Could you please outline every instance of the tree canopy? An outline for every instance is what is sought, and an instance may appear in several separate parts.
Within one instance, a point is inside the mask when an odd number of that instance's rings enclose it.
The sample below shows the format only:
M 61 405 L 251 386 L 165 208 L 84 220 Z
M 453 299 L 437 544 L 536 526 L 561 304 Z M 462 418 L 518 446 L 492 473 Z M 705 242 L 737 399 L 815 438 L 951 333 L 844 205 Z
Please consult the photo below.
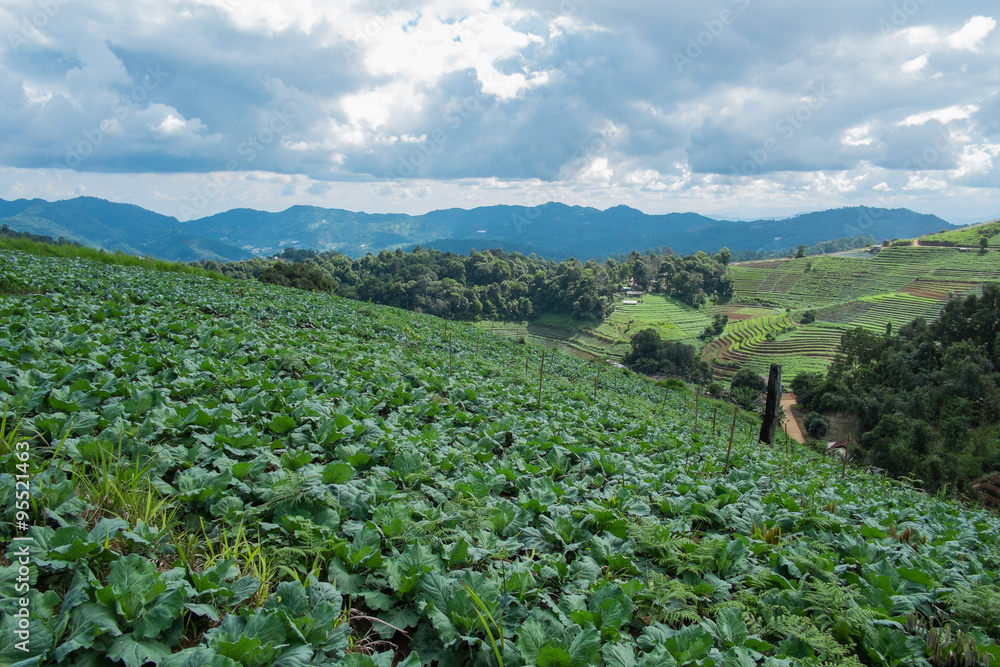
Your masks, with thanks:
M 931 491 L 950 483 L 967 492 L 978 477 L 1000 470 L 1000 339 L 1000 285 L 988 284 L 981 295 L 949 300 L 938 320 L 930 323 L 920 318 L 900 328 L 895 335 L 880 335 L 859 328 L 844 334 L 835 360 L 826 375 L 811 373 L 798 375 L 792 383 L 800 404 L 809 409 L 825 412 L 848 412 L 855 416 L 859 450 L 866 461 L 898 476 L 913 476 Z

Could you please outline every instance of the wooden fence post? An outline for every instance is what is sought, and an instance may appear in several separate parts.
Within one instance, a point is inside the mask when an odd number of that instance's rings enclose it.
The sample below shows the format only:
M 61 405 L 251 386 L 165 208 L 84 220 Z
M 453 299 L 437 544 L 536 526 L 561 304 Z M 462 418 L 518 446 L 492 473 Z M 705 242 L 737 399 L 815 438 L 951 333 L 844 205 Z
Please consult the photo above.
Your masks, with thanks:
M 851 441 L 851 437 L 849 434 L 848 438 L 843 456 L 842 475 L 842 479 L 846 477 L 846 466 L 849 455 Z
M 768 383 L 765 413 L 759 436 L 759 440 L 769 445 L 773 445 L 778 419 L 778 410 L 780 406 L 781 388 L 781 366 L 777 364 L 771 364 Z
M 729 442 L 725 466 L 725 474 L 727 475 L 729 470 L 731 453 L 739 409 L 738 406 L 735 406 L 733 420 L 731 426 L 731 430 L 729 438 Z
M 700 388 L 696 387 L 695 396 L 695 412 L 694 429 L 696 434 L 698 432 L 699 410 L 700 405 L 699 402 L 700 392 Z
M 542 353 L 540 369 L 538 394 L 537 405 L 536 410 L 540 410 L 543 386 L 544 371 L 545 357 L 545 350 L 546 349 L 542 348 Z

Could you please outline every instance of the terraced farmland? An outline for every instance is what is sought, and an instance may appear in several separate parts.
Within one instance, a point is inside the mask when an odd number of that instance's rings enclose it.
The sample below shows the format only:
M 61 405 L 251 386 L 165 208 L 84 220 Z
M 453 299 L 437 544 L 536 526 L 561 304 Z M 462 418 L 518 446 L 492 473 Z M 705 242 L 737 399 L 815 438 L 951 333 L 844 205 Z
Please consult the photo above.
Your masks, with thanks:
M 734 322 L 728 325 L 722 338 L 709 346 L 706 350 L 711 350 L 711 358 L 718 361 L 721 367 L 741 365 L 746 362 L 756 346 L 765 341 L 769 335 L 773 337 L 787 329 L 796 326 L 786 315 L 773 315 Z
M 977 283 L 1000 280 L 1000 257 L 995 253 L 964 252 L 950 248 L 922 247 L 884 248 L 877 256 L 868 259 L 833 256 L 743 264 L 732 266 L 738 300 L 749 303 L 760 302 L 795 308 L 816 308 L 879 294 L 885 294 L 901 290 L 918 281 Z
M 983 236 L 987 238 L 989 247 L 1000 247 L 1000 219 L 988 222 L 940 234 L 933 234 L 920 239 L 920 243 L 928 245 L 942 244 L 951 246 L 978 247 Z
M 1000 256 L 996 252 L 980 253 L 940 247 L 895 247 L 883 249 L 877 256 L 866 258 L 832 256 L 740 264 L 732 268 L 736 284 L 737 299 L 745 303 L 764 303 L 795 309 L 814 309 L 817 317 L 816 324 L 772 334 L 773 340 L 767 340 L 766 333 L 776 328 L 774 317 L 755 318 L 728 328 L 723 338 L 705 348 L 704 359 L 711 361 L 718 376 L 728 377 L 744 364 L 764 373 L 771 362 L 782 363 L 787 375 L 803 370 L 821 370 L 828 365 L 844 331 L 857 326 L 881 333 L 890 321 L 897 328 L 920 316 L 929 320 L 936 319 L 948 298 L 970 294 L 980 289 L 983 282 L 1000 280 Z
M 822 321 L 860 327 L 874 331 L 884 331 L 890 321 L 896 326 L 908 323 L 919 316 L 932 321 L 938 317 L 945 301 L 924 296 L 918 296 L 905 292 L 898 292 L 882 296 L 868 297 L 818 311 L 817 318 Z
M 602 358 L 622 359 L 631 349 L 626 340 L 603 335 L 585 326 L 574 323 L 563 323 L 555 322 L 548 324 L 543 320 L 539 322 L 524 322 L 520 323 L 488 321 L 477 323 L 477 327 L 484 331 L 514 339 L 524 338 L 525 342 L 530 345 L 546 347 L 558 346 L 571 354 L 587 359 Z
M 618 304 L 610 317 L 598 325 L 560 316 L 548 316 L 531 323 L 479 323 L 479 327 L 514 338 L 523 336 L 529 344 L 560 346 L 579 356 L 621 359 L 630 351 L 629 337 L 646 328 L 654 328 L 662 339 L 701 345 L 699 337 L 716 313 L 729 315 L 729 325 L 722 338 L 704 346 L 701 357 L 711 362 L 718 377 L 729 377 L 743 364 L 765 373 L 770 362 L 780 362 L 788 375 L 804 370 L 819 371 L 829 365 L 843 332 L 854 327 L 883 332 L 890 321 L 896 329 L 918 317 L 935 320 L 947 299 L 974 293 L 987 281 L 1000 281 L 1000 253 L 963 251 L 956 248 L 912 246 L 883 248 L 877 256 L 839 255 L 748 262 L 731 266 L 736 295 L 732 303 L 695 309 L 659 295 L 647 294 L 635 305 Z M 817 323 L 805 326 L 795 324 L 806 309 L 816 312 Z
M 594 330 L 597 334 L 615 340 L 626 340 L 632 335 L 645 328 L 654 328 L 664 340 L 683 340 L 697 337 L 710 323 L 710 319 L 702 311 L 659 295 L 647 294 L 637 305 L 618 305 L 613 314 Z

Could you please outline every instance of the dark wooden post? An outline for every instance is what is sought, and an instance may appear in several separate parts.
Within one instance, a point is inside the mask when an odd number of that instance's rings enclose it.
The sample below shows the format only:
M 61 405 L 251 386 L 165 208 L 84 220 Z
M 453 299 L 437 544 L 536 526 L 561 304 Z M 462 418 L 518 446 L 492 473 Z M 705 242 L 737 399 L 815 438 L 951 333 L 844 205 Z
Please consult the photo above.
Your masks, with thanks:
M 781 377 L 781 366 L 777 364 L 771 364 L 768 383 L 765 413 L 758 440 L 769 445 L 773 445 L 778 419 L 778 412 L 782 392 Z

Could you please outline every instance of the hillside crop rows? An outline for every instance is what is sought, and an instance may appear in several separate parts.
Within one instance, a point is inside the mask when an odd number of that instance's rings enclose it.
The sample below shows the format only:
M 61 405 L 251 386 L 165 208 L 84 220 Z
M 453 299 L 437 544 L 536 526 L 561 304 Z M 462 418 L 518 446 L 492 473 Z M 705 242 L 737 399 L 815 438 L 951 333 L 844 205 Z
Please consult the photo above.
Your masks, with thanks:
M 927 236 L 920 239 L 921 245 L 940 245 L 979 248 L 981 237 L 986 237 L 989 247 L 995 247 L 1000 246 L 1000 220 L 994 220 L 989 222 L 957 230 Z
M 916 296 L 903 291 L 882 296 L 870 297 L 817 311 L 817 318 L 824 321 L 864 328 L 881 333 L 886 330 L 886 326 L 890 321 L 896 326 L 907 323 L 918 317 L 923 317 L 928 320 L 937 319 L 945 301 L 924 296 Z
M 763 340 L 758 334 L 770 327 L 773 318 L 765 318 L 756 326 L 742 322 L 740 327 L 730 327 L 723 338 L 710 344 L 703 352 L 703 357 L 712 362 L 716 376 L 729 377 L 743 364 L 763 373 L 772 362 L 781 363 L 791 376 L 802 370 L 823 370 L 832 359 L 843 331 L 856 326 L 882 333 L 889 322 L 900 327 L 917 318 L 936 319 L 948 297 L 968 295 L 978 290 L 983 282 L 1000 280 L 1000 263 L 994 253 L 961 252 L 956 249 L 925 247 L 891 247 L 882 249 L 878 256 L 870 258 L 823 257 L 746 263 L 732 267 L 738 300 L 748 303 L 762 302 L 788 308 L 814 309 L 819 323 L 774 335 L 776 340 Z
M 765 376 L 771 363 L 782 364 L 784 374 L 790 378 L 803 371 L 824 371 L 832 360 L 845 328 L 840 326 L 821 323 L 816 323 L 780 333 L 775 329 L 775 340 L 759 339 L 744 342 L 739 350 L 729 348 L 730 339 L 726 336 L 706 347 L 704 358 L 713 364 L 713 372 L 717 377 L 730 378 L 740 367 L 747 366 Z
M 925 665 L 950 651 L 998 658 L 1000 521 L 990 514 L 929 497 L 904 484 L 849 471 L 803 450 L 750 446 L 755 423 L 739 420 L 730 470 L 726 470 L 728 422 L 711 433 L 706 400 L 696 423 L 694 400 L 631 374 L 603 369 L 596 403 L 591 399 L 595 366 L 563 355 L 548 356 L 540 404 L 538 350 L 441 320 L 253 283 L 224 281 L 0 252 L 0 399 L 8 411 L 0 451 L 0 531 L 10 542 L 0 568 L 0 660 L 5 664 L 216 666 L 307 665 L 744 665 Z M 26 652 L 16 642 L 21 608 L 28 609 Z M 15 496 L 15 474 L 26 483 L 30 504 Z M 23 564 L 29 591 L 16 588 Z
M 571 354 L 586 359 L 606 358 L 621 359 L 629 352 L 629 345 L 621 340 L 608 337 L 601 333 L 575 322 L 567 326 L 558 326 L 565 323 L 558 321 L 548 325 L 541 323 L 521 323 L 484 321 L 474 324 L 477 328 L 485 332 L 517 340 L 523 338 L 526 343 L 538 347 L 557 347 Z M 557 318 L 563 320 L 569 318 Z
M 703 357 L 712 363 L 714 372 L 719 377 L 729 377 L 745 364 L 765 374 L 771 362 L 782 364 L 791 375 L 802 370 L 819 370 L 831 361 L 843 330 L 819 325 L 799 327 L 786 315 L 772 315 L 730 323 L 723 337 L 707 346 Z
M 646 294 L 638 305 L 617 305 L 611 316 L 595 329 L 595 333 L 613 338 L 626 340 L 643 329 L 654 328 L 664 340 L 684 340 L 698 336 L 710 323 L 710 319 L 701 311 L 657 294 Z
M 734 265 L 731 270 L 736 284 L 737 299 L 750 302 L 760 301 L 793 308 L 812 308 L 900 290 L 917 281 L 966 282 L 1000 281 L 1000 261 L 994 253 L 981 254 L 945 248 L 910 247 L 906 248 L 885 248 L 874 258 L 821 257 Z

